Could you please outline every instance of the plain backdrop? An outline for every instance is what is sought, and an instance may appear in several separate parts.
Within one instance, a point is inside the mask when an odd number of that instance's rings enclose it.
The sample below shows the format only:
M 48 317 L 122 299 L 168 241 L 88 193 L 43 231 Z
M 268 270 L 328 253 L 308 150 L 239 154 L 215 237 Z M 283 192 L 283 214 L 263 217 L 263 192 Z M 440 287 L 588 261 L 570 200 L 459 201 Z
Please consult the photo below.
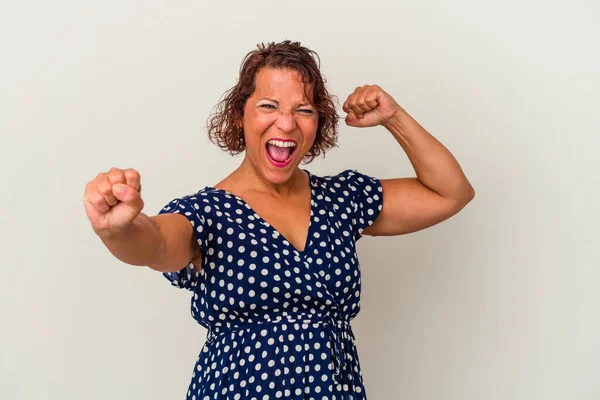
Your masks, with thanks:
M 1 164 L 0 399 L 184 399 L 195 360 L 207 333 L 189 315 L 190 292 L 173 288 L 158 272 L 121 263 L 109 253 L 91 229 L 82 201 L 86 183 L 112 167 L 136 169 L 141 173 L 146 214 L 155 215 L 169 200 L 218 182 L 240 164 L 242 157 L 230 157 L 208 141 L 204 123 L 223 92 L 235 84 L 242 57 L 260 42 L 294 39 L 319 52 L 329 89 L 343 102 L 357 85 L 379 84 L 455 155 L 476 191 L 476 197 L 460 214 L 436 226 L 407 236 L 362 239 L 358 246 L 363 278 L 362 311 L 353 322 L 368 396 L 373 399 L 448 400 L 592 400 L 600 398 L 600 262 L 598 257 L 600 116 L 599 7 L 598 1 L 301 1 L 95 1 L 0 1 L 0 104 Z M 354 129 L 341 123 L 339 147 L 306 167 L 316 174 L 335 174 L 349 167 L 380 178 L 416 176 L 403 150 L 384 128 Z

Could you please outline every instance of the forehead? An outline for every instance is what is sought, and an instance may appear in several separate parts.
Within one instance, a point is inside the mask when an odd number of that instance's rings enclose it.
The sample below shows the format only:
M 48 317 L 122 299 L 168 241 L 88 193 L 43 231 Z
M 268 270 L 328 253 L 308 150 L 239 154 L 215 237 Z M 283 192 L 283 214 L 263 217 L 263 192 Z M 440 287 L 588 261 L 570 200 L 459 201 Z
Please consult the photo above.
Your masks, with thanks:
M 312 85 L 308 83 L 303 83 L 303 78 L 301 73 L 297 71 L 289 69 L 283 69 L 263 68 L 257 74 L 255 80 L 255 90 L 252 97 L 259 98 L 268 97 L 280 101 L 299 102 L 310 102 L 305 93 L 307 91 L 312 98 Z

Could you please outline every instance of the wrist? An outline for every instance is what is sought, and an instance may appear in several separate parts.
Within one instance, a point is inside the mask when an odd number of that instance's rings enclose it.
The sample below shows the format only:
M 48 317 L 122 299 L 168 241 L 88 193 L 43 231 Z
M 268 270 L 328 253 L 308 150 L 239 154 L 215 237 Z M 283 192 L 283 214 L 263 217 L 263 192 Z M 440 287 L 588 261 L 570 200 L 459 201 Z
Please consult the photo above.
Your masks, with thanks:
M 126 226 L 118 229 L 113 229 L 95 230 L 96 235 L 104 242 L 108 242 L 121 241 L 129 239 L 133 230 L 136 219 Z
M 392 132 L 396 131 L 401 131 L 406 124 L 406 122 L 410 117 L 408 113 L 400 106 L 399 109 L 389 118 L 382 124 L 385 128 Z

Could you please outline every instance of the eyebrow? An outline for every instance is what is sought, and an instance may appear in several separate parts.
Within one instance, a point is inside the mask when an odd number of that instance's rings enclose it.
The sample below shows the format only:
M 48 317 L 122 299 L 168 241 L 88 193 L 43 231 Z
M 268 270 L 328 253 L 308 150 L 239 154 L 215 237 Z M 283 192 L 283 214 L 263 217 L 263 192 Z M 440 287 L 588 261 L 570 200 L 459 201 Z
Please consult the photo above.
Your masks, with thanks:
M 258 100 L 267 100 L 275 103 L 279 105 L 279 102 L 277 100 L 269 98 L 262 98 Z M 309 103 L 302 103 L 297 106 L 297 107 L 310 106 L 312 107 L 313 105 Z

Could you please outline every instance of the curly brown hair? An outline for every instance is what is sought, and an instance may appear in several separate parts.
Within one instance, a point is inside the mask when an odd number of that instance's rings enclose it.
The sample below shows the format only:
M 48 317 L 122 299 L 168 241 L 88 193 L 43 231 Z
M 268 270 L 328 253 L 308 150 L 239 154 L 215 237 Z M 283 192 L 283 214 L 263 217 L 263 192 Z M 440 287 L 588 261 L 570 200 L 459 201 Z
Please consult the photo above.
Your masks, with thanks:
M 338 116 L 335 105 L 338 99 L 329 93 L 325 86 L 326 81 L 320 71 L 320 58 L 316 52 L 305 47 L 298 42 L 293 42 L 286 40 L 279 43 L 258 44 L 256 49 L 249 52 L 244 58 L 241 65 L 237 84 L 226 92 L 215 108 L 207 123 L 209 139 L 231 155 L 239 154 L 245 150 L 245 144 L 243 129 L 236 123 L 243 118 L 243 113 L 246 102 L 255 90 L 255 77 L 262 68 L 289 69 L 300 73 L 305 83 L 312 85 L 312 103 L 318 113 L 318 127 L 314 143 L 305 156 L 302 162 L 307 164 L 336 145 L 338 134 Z M 309 85 L 306 85 L 307 97 L 310 100 Z

